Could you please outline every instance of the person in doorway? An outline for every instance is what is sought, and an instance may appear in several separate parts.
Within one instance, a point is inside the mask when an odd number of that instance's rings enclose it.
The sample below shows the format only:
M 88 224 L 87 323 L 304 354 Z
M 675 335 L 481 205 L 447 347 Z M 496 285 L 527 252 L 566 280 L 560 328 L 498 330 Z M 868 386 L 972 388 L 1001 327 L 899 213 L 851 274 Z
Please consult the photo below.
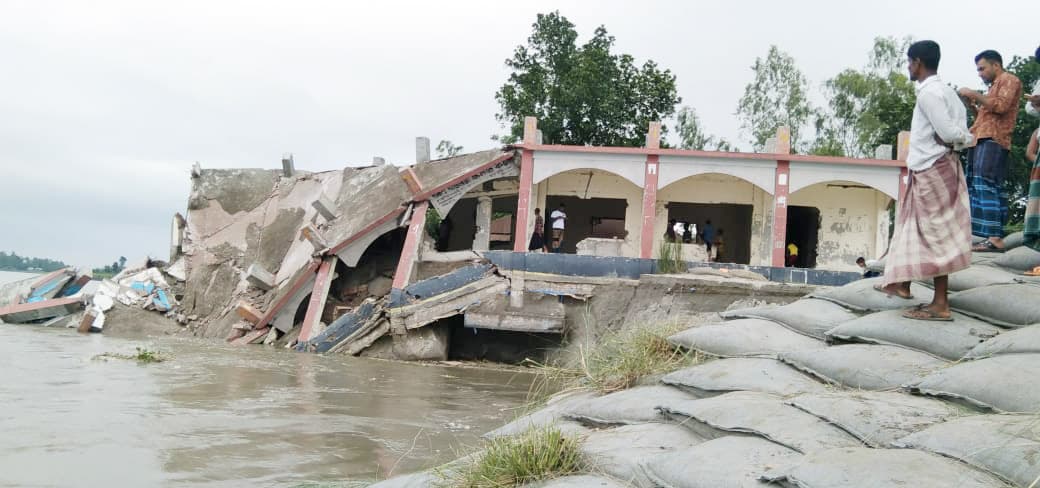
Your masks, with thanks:
M 706 222 L 700 236 L 706 246 L 707 253 L 709 257 L 709 261 L 712 254 L 713 246 L 715 238 L 715 230 L 713 226 L 710 219 L 706 221 Z
M 867 269 L 866 261 L 864 257 L 858 257 L 856 261 L 857 266 L 863 270 L 862 275 L 863 278 L 871 278 L 875 277 L 880 276 L 879 272 Z
M 971 217 L 972 235 L 987 238 L 972 249 L 976 252 L 1003 252 L 1005 248 L 1003 240 L 1003 226 L 1006 222 L 1008 211 L 1007 199 L 1003 186 L 1008 169 L 1010 144 L 1018 113 L 1018 102 L 1022 95 L 1022 83 L 1017 77 L 1003 69 L 1002 58 L 998 52 L 986 49 L 975 57 L 977 70 L 983 81 L 991 87 L 985 95 L 969 88 L 960 88 L 958 92 L 970 110 L 977 114 L 971 129 L 976 141 L 974 148 L 970 150 L 968 160 L 968 177 Z
M 887 258 L 882 283 L 873 288 L 894 297 L 912 299 L 910 282 L 934 278 L 934 297 L 931 303 L 906 309 L 902 316 L 917 320 L 953 321 L 948 299 L 948 275 L 968 267 L 971 261 L 971 210 L 963 169 L 954 151 L 971 143 L 974 136 L 966 129 L 966 112 L 953 89 L 942 82 L 937 73 L 941 51 L 937 43 L 927 40 L 913 43 L 907 51 L 909 78 L 916 83 L 917 99 L 912 117 L 909 150 L 907 159 L 908 177 L 899 199 L 901 203 Z
M 666 242 L 673 243 L 677 241 L 677 235 L 675 230 L 675 226 L 677 222 L 676 219 L 670 219 L 668 223 L 664 237 Z
M 714 262 L 721 262 L 724 258 L 724 230 L 720 228 L 717 232 L 714 242 L 715 252 Z
M 682 234 L 682 243 L 692 243 L 693 241 L 694 224 L 689 222 L 684 223 L 684 230 Z
M 795 267 L 798 260 L 799 253 L 799 249 L 797 245 L 793 242 L 789 242 L 785 250 L 785 263 L 786 267 Z
M 565 212 L 565 203 L 560 203 L 557 209 L 553 211 L 550 217 L 552 220 L 552 237 L 551 252 L 559 253 L 564 236 L 567 216 Z
M 531 237 L 528 249 L 531 251 L 545 251 L 546 248 L 544 236 L 544 220 L 541 214 L 540 208 L 534 208 L 535 217 L 534 230 Z

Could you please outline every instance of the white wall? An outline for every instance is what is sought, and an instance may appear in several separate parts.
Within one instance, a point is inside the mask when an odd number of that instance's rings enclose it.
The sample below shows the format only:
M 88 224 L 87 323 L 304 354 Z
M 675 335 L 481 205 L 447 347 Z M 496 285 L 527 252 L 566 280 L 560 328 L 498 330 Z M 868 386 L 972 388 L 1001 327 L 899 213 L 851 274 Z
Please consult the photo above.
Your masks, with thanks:
M 841 185 L 862 186 L 857 183 L 833 182 L 820 183 L 798 190 L 789 196 L 787 205 L 815 207 L 819 209 L 821 221 L 819 232 L 816 269 L 855 271 L 859 269 L 855 263 L 856 257 L 863 256 L 869 259 L 880 254 L 878 250 L 879 236 L 879 224 L 887 225 L 882 216 L 888 201 L 888 197 L 874 188 L 842 187 Z

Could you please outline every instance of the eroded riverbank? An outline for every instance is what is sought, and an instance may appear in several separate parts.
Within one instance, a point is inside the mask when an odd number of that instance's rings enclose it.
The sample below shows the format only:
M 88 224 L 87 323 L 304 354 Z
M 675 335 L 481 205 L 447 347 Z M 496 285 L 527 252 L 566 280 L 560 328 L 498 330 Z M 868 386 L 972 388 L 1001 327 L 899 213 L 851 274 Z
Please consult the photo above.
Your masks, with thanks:
M 293 486 L 320 483 L 324 486 L 352 486 L 343 480 L 373 481 L 391 474 L 408 473 L 457 458 L 457 452 L 478 443 L 478 436 L 516 417 L 515 409 L 525 400 L 533 376 L 509 371 L 377 361 L 344 356 L 318 356 L 261 348 L 241 348 L 210 341 L 175 337 L 131 340 L 23 325 L 0 325 L 0 368 L 6 379 L 0 383 L 0 399 L 5 407 L 0 417 L 0 486 Z M 104 352 L 132 352 L 141 345 L 167 353 L 173 359 L 161 364 L 141 365 L 121 360 L 99 361 L 91 358 Z

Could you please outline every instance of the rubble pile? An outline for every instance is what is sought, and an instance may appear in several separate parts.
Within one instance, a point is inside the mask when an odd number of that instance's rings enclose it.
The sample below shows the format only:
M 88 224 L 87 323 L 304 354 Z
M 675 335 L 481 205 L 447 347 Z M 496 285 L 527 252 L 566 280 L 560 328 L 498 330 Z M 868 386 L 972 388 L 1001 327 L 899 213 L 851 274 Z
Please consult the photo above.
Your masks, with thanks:
M 549 405 L 485 436 L 514 435 L 529 428 L 552 425 L 582 440 L 589 474 L 582 480 L 586 485 L 681 488 L 731 486 L 863 487 L 1036 486 L 1040 475 L 1040 392 L 1034 382 L 1040 371 L 1040 281 L 1020 272 L 1040 264 L 1040 252 L 1013 251 L 1009 256 L 975 255 L 975 265 L 950 277 L 960 290 L 952 294 L 953 322 L 916 321 L 903 318 L 898 311 L 932 299 L 931 283 L 916 283 L 912 300 L 894 298 L 871 289 L 880 279 L 869 279 L 812 293 L 791 304 L 733 310 L 668 338 L 673 344 L 708 355 L 709 361 L 667 374 L 656 383 L 602 396 L 573 391 L 550 401 Z M 438 479 L 435 470 L 375 483 L 374 488 L 410 487 Z M 530 486 L 573 486 L 569 477 Z

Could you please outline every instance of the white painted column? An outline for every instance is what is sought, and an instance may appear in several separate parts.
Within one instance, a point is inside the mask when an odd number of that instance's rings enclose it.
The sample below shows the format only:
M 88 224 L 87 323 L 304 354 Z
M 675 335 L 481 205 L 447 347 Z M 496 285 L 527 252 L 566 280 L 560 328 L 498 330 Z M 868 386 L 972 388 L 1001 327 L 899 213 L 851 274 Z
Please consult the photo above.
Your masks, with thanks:
M 490 231 L 492 212 L 492 198 L 485 196 L 479 196 L 476 209 L 476 231 L 472 247 L 476 251 L 485 251 L 489 250 L 490 238 Z

